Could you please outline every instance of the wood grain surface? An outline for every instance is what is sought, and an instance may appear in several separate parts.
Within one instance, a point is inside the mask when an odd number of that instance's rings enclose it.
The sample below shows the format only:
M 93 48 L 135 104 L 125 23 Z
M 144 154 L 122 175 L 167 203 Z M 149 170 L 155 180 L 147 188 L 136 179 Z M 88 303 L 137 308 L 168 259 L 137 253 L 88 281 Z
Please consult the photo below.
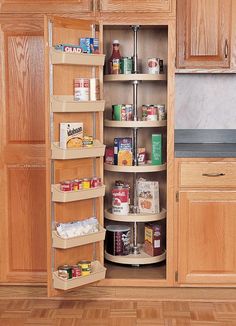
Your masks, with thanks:
M 36 299 L 32 300 L 16 300 L 1 300 L 0 320 L 0 324 L 6 326 L 40 325 L 77 326 L 81 325 L 100 326 L 133 326 L 137 325 L 148 326 L 152 325 L 159 326 L 221 326 L 232 326 L 236 324 L 236 303 L 225 302 L 221 303 L 203 302 L 180 302 L 176 301 L 172 302 L 162 301 L 108 301 L 77 301 L 47 300 L 49 299 L 40 300 Z

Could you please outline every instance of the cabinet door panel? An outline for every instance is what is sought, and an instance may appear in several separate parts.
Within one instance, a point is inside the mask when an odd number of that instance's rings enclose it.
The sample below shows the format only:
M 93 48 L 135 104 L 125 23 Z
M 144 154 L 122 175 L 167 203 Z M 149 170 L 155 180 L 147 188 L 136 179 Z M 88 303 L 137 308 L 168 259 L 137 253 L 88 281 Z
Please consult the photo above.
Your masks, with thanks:
M 0 194 L 0 219 L 1 223 L 0 246 L 1 251 L 0 270 L 0 282 L 46 282 L 46 218 L 45 185 L 45 147 L 44 90 L 43 86 L 44 80 L 44 68 L 43 27 L 41 21 L 26 19 L 15 20 L 13 25 L 11 16 L 9 20 L 5 18 L 1 26 L 1 58 L 0 62 L 1 76 L 1 84 L 0 139 L 0 181 L 1 185 Z
M 124 1 L 120 0 L 100 0 L 100 10 L 104 12 L 165 12 L 170 13 L 173 9 L 173 1 L 171 0 L 151 0 L 147 1 L 143 0 L 135 0 L 137 1 L 131 0 Z
M 30 13 L 28 12 L 36 13 L 43 13 L 78 12 L 87 12 L 92 11 L 92 0 L 66 0 L 68 1 L 60 0 L 41 0 L 37 1 L 31 0 L 2 0 L 0 6 L 0 13 Z
M 181 0 L 177 2 L 177 64 L 179 68 L 206 68 L 229 67 L 230 62 L 229 58 L 230 42 L 231 10 L 231 0 Z
M 185 192 L 180 192 L 179 213 L 179 256 L 178 260 L 179 280 L 182 283 L 216 283 L 220 284 L 227 283 L 232 283 L 236 281 L 236 246 L 235 242 L 236 222 L 235 216 L 236 206 L 236 192 L 198 191 L 187 191 Z

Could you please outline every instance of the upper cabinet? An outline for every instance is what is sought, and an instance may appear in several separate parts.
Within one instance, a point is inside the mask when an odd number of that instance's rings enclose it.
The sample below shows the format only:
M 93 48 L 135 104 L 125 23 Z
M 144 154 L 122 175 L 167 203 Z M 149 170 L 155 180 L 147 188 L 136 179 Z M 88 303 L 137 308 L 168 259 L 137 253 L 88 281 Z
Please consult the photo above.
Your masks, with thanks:
M 68 12 L 72 13 L 91 12 L 93 9 L 93 0 L 69 0 L 65 1 L 61 0 L 43 0 L 39 1 L 25 0 L 0 0 L 0 13 L 63 13 Z
M 137 1 L 132 0 L 128 0 L 124 1 L 120 0 L 100 0 L 99 7 L 101 12 L 152 12 L 169 13 L 173 12 L 174 8 L 174 0 L 135 0 Z
M 177 63 L 176 61 L 177 68 L 230 68 L 231 33 L 231 0 L 177 0 Z

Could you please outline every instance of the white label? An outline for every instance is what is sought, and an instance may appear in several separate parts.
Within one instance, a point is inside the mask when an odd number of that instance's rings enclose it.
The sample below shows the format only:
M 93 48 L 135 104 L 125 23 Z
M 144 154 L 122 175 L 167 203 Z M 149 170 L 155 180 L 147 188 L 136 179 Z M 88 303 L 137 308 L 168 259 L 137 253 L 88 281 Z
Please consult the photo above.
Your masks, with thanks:
M 160 240 L 154 240 L 154 248 L 160 248 Z

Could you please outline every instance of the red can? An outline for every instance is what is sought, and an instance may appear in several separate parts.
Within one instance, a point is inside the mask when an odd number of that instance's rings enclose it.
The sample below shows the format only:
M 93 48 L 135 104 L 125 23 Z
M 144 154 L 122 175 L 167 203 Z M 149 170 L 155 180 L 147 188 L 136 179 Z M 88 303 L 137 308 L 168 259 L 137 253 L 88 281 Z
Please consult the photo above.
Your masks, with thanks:
M 81 276 L 81 268 L 77 265 L 73 265 L 72 268 L 72 278 L 76 278 Z
M 116 215 L 127 215 L 129 212 L 129 187 L 117 186 L 116 187 L 112 189 L 112 213 Z
M 82 188 L 82 180 L 80 179 L 74 179 L 73 182 L 73 190 L 76 191 L 83 189 Z
M 73 182 L 70 180 L 65 180 L 67 181 L 62 181 L 60 184 L 60 190 L 63 191 L 72 191 L 73 189 Z
M 91 188 L 95 188 L 99 186 L 100 186 L 100 182 L 98 177 L 93 177 L 91 180 Z
M 147 121 L 157 121 L 157 108 L 153 105 L 149 105 L 147 108 Z

